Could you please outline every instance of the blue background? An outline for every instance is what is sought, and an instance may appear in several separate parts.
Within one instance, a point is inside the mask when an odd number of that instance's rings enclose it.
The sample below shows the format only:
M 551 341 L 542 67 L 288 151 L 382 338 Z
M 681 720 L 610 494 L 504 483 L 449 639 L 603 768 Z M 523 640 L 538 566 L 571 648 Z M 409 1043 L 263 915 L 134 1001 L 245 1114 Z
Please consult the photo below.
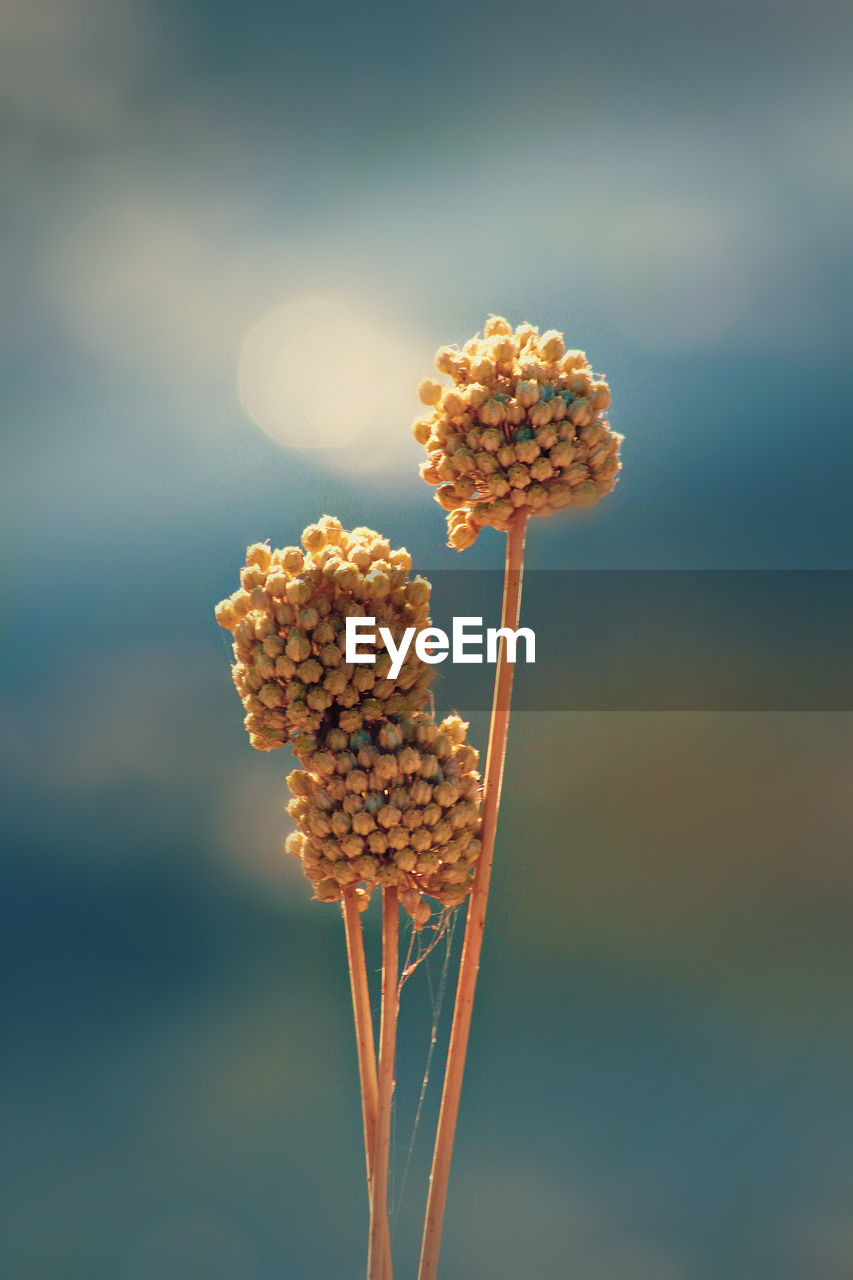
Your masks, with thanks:
M 531 528 L 527 563 L 536 568 L 851 568 L 851 143 L 850 12 L 839 3 L 599 4 L 272 5 L 142 0 L 10 0 L 0 16 L 3 153 L 2 275 L 4 832 L 1 1272 L 16 1280 L 347 1280 L 360 1274 L 367 1233 L 356 1075 L 340 923 L 283 855 L 286 759 L 250 751 L 211 606 L 232 588 L 248 541 L 290 542 L 324 510 L 408 545 L 420 570 L 501 567 L 502 541 L 489 531 L 462 560 L 444 546 L 444 518 L 416 473 L 414 388 L 438 343 L 468 338 L 492 311 L 562 329 L 610 379 L 625 468 L 616 493 L 592 513 Z M 513 719 L 493 896 L 447 1216 L 444 1280 L 846 1280 L 853 1272 L 850 963 L 853 738 L 849 713 L 521 713 Z M 304 446 L 355 423 L 347 443 L 331 449 L 288 446 L 245 411 L 238 373 L 247 332 L 281 306 L 298 320 L 318 297 L 370 342 L 363 358 L 330 341 L 304 376 L 288 428 Z M 424 969 L 404 991 L 395 1156 L 398 1188 L 431 1030 Z M 439 1057 L 397 1225 L 398 1274 L 414 1275 Z M 373 912 L 367 919 L 371 966 L 378 964 Z

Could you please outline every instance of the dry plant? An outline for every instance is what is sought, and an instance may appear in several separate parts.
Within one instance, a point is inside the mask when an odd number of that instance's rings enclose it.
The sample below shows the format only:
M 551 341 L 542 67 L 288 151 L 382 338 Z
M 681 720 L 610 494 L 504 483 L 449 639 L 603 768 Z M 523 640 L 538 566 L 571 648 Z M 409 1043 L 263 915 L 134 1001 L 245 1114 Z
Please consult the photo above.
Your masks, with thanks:
M 455 714 L 438 721 L 425 707 L 432 668 L 410 648 L 395 678 L 387 651 L 368 666 L 346 662 L 346 618 L 370 616 L 389 629 L 396 645 L 407 629 L 429 627 L 430 583 L 411 573 L 411 557 L 368 528 L 346 531 L 335 517 L 326 516 L 303 531 L 301 545 L 274 550 L 264 542 L 249 547 L 237 592 L 216 607 L 216 620 L 234 636 L 233 679 L 245 709 L 251 744 L 264 751 L 288 745 L 301 766 L 288 776 L 295 830 L 285 846 L 299 861 L 318 901 L 341 902 L 356 1034 L 370 1215 L 367 1279 L 393 1280 L 387 1197 L 399 992 L 399 908 L 405 909 L 418 931 L 432 920 L 431 898 L 441 907 L 437 932 L 468 895 L 469 903 L 432 1165 L 418 1280 L 435 1280 L 490 881 L 510 712 L 513 671 L 502 636 L 498 653 L 485 773 L 481 787 L 477 751 L 466 740 L 467 725 Z M 582 351 L 566 351 L 561 334 L 490 317 L 480 336 L 459 348 L 441 347 L 435 365 L 452 385 L 425 378 L 418 391 L 429 413 L 416 421 L 412 432 L 429 453 L 421 472 L 448 513 L 448 544 L 462 552 L 486 525 L 507 534 L 501 628 L 518 627 L 526 525 L 529 517 L 593 504 L 612 489 L 618 476 L 620 439 L 604 417 L 611 399 L 607 383 L 593 375 Z M 382 958 L 378 1058 L 376 1050 L 360 917 L 376 888 L 382 897 Z

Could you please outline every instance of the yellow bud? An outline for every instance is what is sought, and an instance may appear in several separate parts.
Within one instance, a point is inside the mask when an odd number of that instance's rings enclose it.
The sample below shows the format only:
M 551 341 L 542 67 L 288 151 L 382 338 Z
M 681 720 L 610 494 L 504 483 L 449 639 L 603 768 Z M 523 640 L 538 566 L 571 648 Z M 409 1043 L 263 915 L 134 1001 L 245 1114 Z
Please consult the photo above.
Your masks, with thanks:
M 476 540 L 479 530 L 473 523 L 458 524 L 448 531 L 448 546 L 460 552 L 472 546 Z
M 544 457 L 539 457 L 533 461 L 530 467 L 530 474 L 533 480 L 539 482 L 543 482 L 548 479 L 553 475 L 554 469 L 548 458 Z
M 435 498 L 445 510 L 450 511 L 464 504 L 465 499 L 458 493 L 455 484 L 450 483 L 440 485 L 434 496 Z
M 516 354 L 514 342 L 510 336 L 498 336 L 492 341 L 491 346 L 492 356 L 498 366 L 504 368 L 511 366 Z
M 450 390 L 445 393 L 441 403 L 441 409 L 449 418 L 455 418 L 464 414 L 466 409 L 466 402 L 463 396 L 457 390 Z
M 610 389 L 605 381 L 601 380 L 592 383 L 590 394 L 590 398 L 596 412 L 603 412 L 610 406 L 611 400 Z
M 452 376 L 456 370 L 460 354 L 459 352 L 448 346 L 443 346 L 436 351 L 434 359 L 435 366 L 438 372 L 448 376 Z
M 441 384 L 434 379 L 426 378 L 421 381 L 418 390 L 418 394 L 423 404 L 431 406 L 438 404 L 441 398 L 442 390 Z
M 300 573 L 304 566 L 304 557 L 302 551 L 296 547 L 287 547 L 282 550 L 280 557 L 282 566 L 288 573 L 293 574 Z
M 422 445 L 426 445 L 430 437 L 432 427 L 432 423 L 431 419 L 425 418 L 418 418 L 412 425 L 412 433 L 416 441 Z
M 471 377 L 478 383 L 488 383 L 494 378 L 496 370 L 494 361 L 488 356 L 483 354 L 478 356 L 472 360 L 470 370 Z
M 539 456 L 540 452 L 540 448 L 536 439 L 518 441 L 514 447 L 518 461 L 528 465 L 535 461 Z
M 534 405 L 529 414 L 529 418 L 531 425 L 537 428 L 545 427 L 552 419 L 554 400 L 547 402 L 543 401 Z
M 425 604 L 429 601 L 431 588 L 429 581 L 417 575 L 411 582 L 407 584 L 406 593 L 407 601 L 413 606 L 420 606 Z
M 324 532 L 328 543 L 338 545 L 343 537 L 343 530 L 341 522 L 337 517 L 325 515 L 318 521 L 319 526 Z
M 335 571 L 333 576 L 336 586 L 343 591 L 352 593 L 357 590 L 362 580 L 359 570 L 353 565 L 342 564 Z
M 488 399 L 482 406 L 479 411 L 479 417 L 481 422 L 490 427 L 496 427 L 503 421 L 506 415 L 504 405 L 499 401 L 492 399 Z
M 534 380 L 523 380 L 518 383 L 516 389 L 516 394 L 518 401 L 523 407 L 528 408 L 532 407 L 539 401 L 540 393 L 540 387 L 538 382 Z
M 549 453 L 550 462 L 557 468 L 562 468 L 571 465 L 575 452 L 574 447 L 569 441 L 558 441 L 551 449 Z
M 303 532 L 301 540 L 307 552 L 316 552 L 322 550 L 326 542 L 325 533 L 318 525 L 313 524 L 306 527 Z
M 218 624 L 225 629 L 233 631 L 238 622 L 238 616 L 230 598 L 218 603 L 215 608 L 215 618 Z
M 487 338 L 502 335 L 511 335 L 513 331 L 509 323 L 504 317 L 496 315 L 490 315 L 487 320 L 484 327 L 484 333 Z
M 592 420 L 594 415 L 594 411 L 589 401 L 585 397 L 574 401 L 570 407 L 568 416 L 574 426 L 580 428 L 589 424 Z
M 271 559 L 271 547 L 266 543 L 258 543 L 250 545 L 247 549 L 246 564 L 249 566 L 254 565 L 264 571 L 268 569 Z
M 552 329 L 545 332 L 539 339 L 537 344 L 542 358 L 550 363 L 556 362 L 563 356 L 565 348 L 563 337 L 557 330 Z
M 472 408 L 476 409 L 483 405 L 489 397 L 489 390 L 478 382 L 474 382 L 465 388 L 465 395 L 468 405 Z

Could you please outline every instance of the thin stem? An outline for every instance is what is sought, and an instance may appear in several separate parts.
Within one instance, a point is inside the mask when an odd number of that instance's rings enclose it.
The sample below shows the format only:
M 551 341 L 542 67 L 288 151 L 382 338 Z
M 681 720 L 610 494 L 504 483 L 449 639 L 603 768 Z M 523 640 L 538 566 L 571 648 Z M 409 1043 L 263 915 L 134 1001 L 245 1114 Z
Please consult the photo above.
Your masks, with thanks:
M 374 1140 L 378 1107 L 378 1090 L 376 1054 L 360 914 L 354 890 L 350 886 L 343 891 L 342 904 L 350 982 L 351 987 L 361 1090 L 367 1182 L 369 1191 L 373 1176 Z
M 399 926 L 398 892 L 396 887 L 386 887 L 382 894 L 382 935 L 383 943 L 380 1030 L 378 1073 L 378 1107 L 374 1153 L 367 1280 L 391 1280 L 390 1253 L 386 1254 L 382 1239 L 389 1234 L 388 1215 L 388 1166 L 394 1079 L 397 1016 L 398 1008 Z
M 352 995 L 361 1092 L 368 1196 L 372 1199 L 375 1139 L 378 1107 L 378 1085 L 376 1053 L 363 939 L 361 917 L 354 889 L 348 886 L 343 892 L 342 903 L 349 973 Z M 387 1274 L 390 1280 L 390 1233 L 386 1230 L 383 1234 L 383 1250 L 388 1262 Z
M 507 659 L 506 639 L 502 636 L 498 656 L 484 780 L 481 826 L 482 847 L 469 904 L 433 1159 L 428 1196 L 418 1280 L 435 1280 L 436 1276 L 450 1169 L 485 921 L 509 723 L 514 667 Z M 526 516 L 519 514 L 508 531 L 501 627 L 517 629 L 519 617 L 526 524 Z

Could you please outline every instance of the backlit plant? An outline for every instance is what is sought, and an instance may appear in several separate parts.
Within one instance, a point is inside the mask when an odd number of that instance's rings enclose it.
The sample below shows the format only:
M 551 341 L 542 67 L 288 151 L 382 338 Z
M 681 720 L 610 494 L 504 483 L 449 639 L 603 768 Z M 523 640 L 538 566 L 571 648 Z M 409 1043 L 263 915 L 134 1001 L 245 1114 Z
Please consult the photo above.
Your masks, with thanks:
M 399 910 L 402 905 L 418 931 L 431 923 L 436 903 L 439 931 L 467 896 L 468 911 L 429 1187 L 418 1280 L 435 1280 L 491 873 L 514 675 L 503 637 L 498 650 L 487 754 L 482 784 L 465 723 L 454 714 L 439 721 L 425 708 L 432 669 L 410 645 L 395 676 L 387 651 L 370 666 L 347 662 L 346 618 L 370 616 L 398 642 L 408 630 L 429 627 L 430 584 L 412 573 L 411 557 L 365 526 L 348 532 L 335 517 L 324 516 L 302 532 L 301 545 L 275 549 L 262 542 L 248 548 L 237 591 L 216 607 L 216 620 L 234 636 L 233 675 L 253 747 L 266 751 L 288 745 L 301 767 L 289 774 L 289 811 L 296 828 L 286 841 L 319 901 L 340 903 L 345 928 L 359 1067 L 370 1216 L 367 1280 L 393 1280 L 388 1210 L 388 1170 L 399 992 Z M 501 629 L 518 627 L 525 534 L 528 518 L 593 505 L 617 483 L 621 438 L 608 424 L 609 388 L 580 351 L 566 349 L 562 334 L 491 316 L 481 337 L 436 352 L 436 368 L 449 382 L 425 378 L 418 391 L 428 411 L 413 424 L 414 437 L 428 450 L 421 472 L 448 513 L 448 543 L 459 552 L 471 546 L 484 526 L 507 534 Z M 383 947 L 379 1050 L 375 1046 L 360 916 L 375 889 L 381 894 Z

